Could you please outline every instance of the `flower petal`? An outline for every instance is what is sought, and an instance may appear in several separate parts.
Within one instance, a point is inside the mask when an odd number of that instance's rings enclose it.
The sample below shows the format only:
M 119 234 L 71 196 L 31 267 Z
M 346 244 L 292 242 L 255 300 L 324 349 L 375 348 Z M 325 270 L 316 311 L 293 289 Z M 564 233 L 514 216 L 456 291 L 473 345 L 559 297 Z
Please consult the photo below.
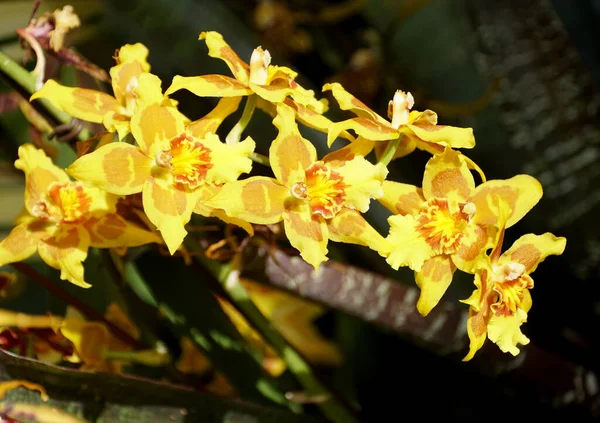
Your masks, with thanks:
M 128 44 L 121 47 L 116 58 L 118 64 L 112 67 L 110 71 L 112 86 L 115 97 L 121 105 L 130 110 L 130 103 L 135 101 L 134 89 L 137 84 L 137 79 L 141 73 L 150 71 L 150 66 L 147 61 L 149 51 L 142 43 L 137 43 L 132 45 Z
M 425 261 L 434 256 L 435 252 L 418 231 L 416 219 L 410 215 L 396 215 L 388 218 L 390 226 L 390 232 L 387 239 L 391 244 L 392 250 L 387 258 L 388 264 L 395 270 L 402 266 L 407 266 L 416 271 L 420 271 Z
M 121 106 L 115 98 L 105 93 L 91 89 L 67 87 L 59 84 L 53 80 L 48 80 L 41 89 L 31 96 L 30 101 L 38 99 L 47 99 L 56 107 L 76 118 L 95 123 L 103 123 L 104 116 L 109 112 L 117 112 L 121 111 Z
M 134 247 L 150 243 L 162 243 L 162 238 L 157 234 L 149 231 L 127 221 L 115 213 L 111 213 L 98 218 L 92 218 L 87 220 L 84 224 L 90 235 L 90 243 L 91 247 L 104 248 Z
M 377 199 L 382 205 L 395 214 L 406 215 L 417 215 L 419 212 L 421 207 L 425 201 L 423 194 L 422 189 L 412 185 L 390 181 L 384 181 L 382 184 L 384 195 Z
M 219 185 L 237 180 L 242 173 L 249 173 L 252 168 L 252 161 L 248 156 L 254 151 L 255 143 L 249 136 L 243 141 L 232 145 L 221 142 L 218 136 L 210 132 L 201 140 L 202 144 L 210 150 L 210 159 L 212 166 L 207 172 L 205 179 L 207 182 Z
M 328 260 L 327 256 L 328 229 L 324 219 L 317 215 L 312 215 L 309 206 L 305 203 L 300 203 L 293 210 L 287 211 L 283 214 L 284 227 L 286 235 L 291 245 L 299 251 L 303 259 L 317 270 L 322 262 Z
M 329 148 L 340 134 L 347 130 L 351 129 L 358 135 L 368 140 L 375 141 L 382 141 L 397 139 L 400 133 L 389 125 L 389 123 L 382 123 L 366 118 L 353 118 L 338 122 L 332 123 L 329 127 L 327 141 Z
M 177 75 L 174 77 L 171 85 L 164 94 L 169 95 L 182 89 L 186 89 L 199 97 L 238 97 L 253 94 L 253 90 L 243 83 L 230 77 L 214 74 L 201 76 L 185 77 Z
M 507 251 L 503 253 L 500 259 L 500 263 L 505 262 L 517 262 L 524 265 L 526 274 L 532 273 L 543 260 L 550 255 L 562 255 L 566 246 L 566 239 L 563 237 L 557 237 L 550 233 L 546 233 L 542 235 L 527 234 L 520 237 Z
M 328 83 L 323 86 L 323 91 L 331 91 L 333 96 L 338 103 L 341 109 L 350 111 L 356 115 L 356 116 L 384 124 L 391 125 L 384 118 L 380 116 L 367 106 L 361 101 L 344 89 L 342 85 L 338 83 Z
M 452 260 L 456 267 L 462 271 L 468 273 L 474 273 L 476 265 L 481 254 L 484 254 L 489 248 L 493 247 L 496 231 L 494 227 L 490 226 L 477 225 L 470 223 L 463 230 L 464 235 L 455 254 L 452 255 Z
M 53 226 L 45 224 L 37 220 L 30 220 L 32 221 L 22 223 L 13 228 L 11 232 L 0 243 L 0 266 L 24 260 L 28 258 L 36 252 L 39 241 L 53 229 Z
M 273 121 L 273 123 L 279 130 L 277 138 L 272 143 L 270 147 L 269 154 L 270 163 L 274 174 L 279 181 L 288 186 L 304 178 L 304 170 L 310 166 L 317 158 L 316 148 L 308 141 L 301 136 L 295 121 L 295 113 L 289 106 L 281 104 L 277 106 L 277 115 Z
M 145 181 L 142 193 L 143 207 L 149 219 L 159 230 L 171 254 L 174 254 L 181 245 L 187 233 L 184 227 L 190 220 L 192 211 L 196 202 L 196 197 L 194 193 L 173 185 L 160 179 L 151 177 Z
M 215 196 L 204 202 L 205 205 L 218 209 L 222 209 L 229 216 L 241 219 L 245 221 L 257 224 L 273 224 L 281 221 L 286 202 L 291 196 L 288 188 L 282 185 L 276 180 L 272 178 L 262 177 L 252 177 L 241 181 L 237 181 L 225 184 Z
M 199 40 L 205 40 L 206 43 L 209 50 L 208 55 L 214 58 L 218 58 L 224 61 L 227 65 L 236 79 L 244 83 L 248 83 L 250 70 L 248 64 L 241 60 L 237 54 L 224 40 L 220 33 L 213 31 L 199 33 Z
M 381 163 L 374 165 L 361 156 L 357 156 L 340 167 L 334 169 L 343 177 L 343 181 L 346 186 L 344 190 L 346 196 L 345 200 L 345 204 L 355 208 L 361 212 L 366 212 L 369 208 L 371 198 L 380 198 L 383 194 L 382 183 L 387 175 L 388 171 L 385 165 Z
M 333 167 L 342 167 L 347 162 L 358 156 L 364 157 L 370 153 L 373 149 L 375 142 L 359 137 L 341 149 L 340 149 L 327 154 L 322 160 Z
M 220 99 L 217 105 L 214 109 L 205 116 L 191 123 L 186 126 L 186 132 L 197 138 L 203 138 L 208 133 L 216 133 L 225 118 L 226 118 L 237 110 L 241 101 L 241 97 L 226 97 Z
M 67 173 L 76 179 L 88 182 L 109 192 L 119 195 L 127 195 L 141 192 L 145 180 L 150 177 L 153 160 L 143 153 L 139 148 L 123 142 L 114 142 L 103 146 L 91 153 L 82 156 L 67 168 Z
M 487 330 L 491 315 L 491 306 L 494 302 L 496 297 L 492 289 L 492 285 L 488 279 L 488 271 L 485 269 L 480 273 L 475 274 L 474 282 L 477 288 L 468 299 L 460 301 L 470 305 L 469 314 L 467 321 L 467 333 L 470 340 L 470 349 L 467 355 L 462 360 L 468 362 L 483 345 L 487 337 Z
M 451 283 L 456 268 L 448 256 L 444 255 L 438 255 L 425 261 L 420 271 L 415 272 L 415 280 L 421 291 L 419 299 L 417 303 L 417 309 L 422 316 L 427 316 L 432 309 L 437 305 Z
M 206 217 L 215 217 L 226 223 L 235 225 L 243 229 L 251 236 L 254 234 L 253 226 L 249 223 L 241 219 L 228 216 L 224 210 L 216 209 L 205 204 L 205 202 L 214 197 L 223 187 L 207 184 L 205 184 L 198 189 L 198 199 L 194 209 L 193 213 L 199 214 Z
M 51 237 L 41 240 L 38 245 L 38 252 L 43 261 L 50 266 L 61 271 L 60 278 L 69 281 L 74 284 L 84 288 L 89 288 L 91 285 L 84 281 L 84 270 L 83 263 L 86 258 L 90 244 L 90 237 L 86 229 L 78 225 L 64 225 L 59 227 L 56 233 Z
M 518 175 L 506 180 L 490 180 L 478 186 L 470 201 L 476 205 L 476 212 L 473 218 L 474 223 L 486 225 L 498 225 L 498 218 L 493 205 L 497 203 L 496 196 L 505 200 L 513 211 L 506 223 L 506 228 L 510 227 L 516 223 L 536 205 L 541 198 L 543 192 L 540 184 L 534 177 L 527 175 Z
M 296 113 L 296 120 L 302 124 L 310 128 L 316 129 L 324 133 L 328 132 L 330 126 L 333 122 L 329 119 L 311 108 L 298 103 L 287 97 L 284 102 L 284 103 L 294 109 Z M 339 136 L 349 141 L 353 141 L 354 137 L 346 131 L 342 131 Z M 263 101 L 264 103 L 271 104 Z
M 387 256 L 391 250 L 389 242 L 374 229 L 364 218 L 360 213 L 354 210 L 347 209 L 343 209 L 331 219 L 326 221 L 329 231 L 329 239 L 335 242 L 341 242 L 366 246 L 379 253 L 383 256 Z
M 433 112 L 427 109 L 411 123 L 404 126 L 422 141 L 438 144 L 454 148 L 473 148 L 475 145 L 475 141 L 472 128 L 464 128 L 442 125 L 437 125 L 437 115 Z M 421 148 L 427 150 L 427 147 L 419 146 Z M 431 115 L 435 115 L 435 120 Z
M 530 341 L 521 331 L 520 326 L 527 321 L 527 313 L 523 310 L 518 308 L 516 313 L 507 316 L 493 315 L 488 324 L 487 331 L 488 337 L 492 342 L 496 343 L 503 352 L 509 352 L 514 356 L 518 355 L 520 351 L 517 345 L 521 344 L 526 346 Z
M 474 179 L 464 159 L 460 153 L 448 148 L 444 152 L 431 158 L 427 163 L 423 179 L 423 193 L 426 199 L 437 198 L 446 198 L 450 201 L 451 207 L 458 207 L 459 203 L 468 201 L 471 197 L 475 189 L 475 184 Z
M 22 170 L 25 174 L 26 180 L 24 197 L 26 209 L 31 213 L 33 206 L 40 200 L 44 199 L 50 185 L 55 182 L 64 183 L 68 183 L 69 179 L 66 173 L 55 165 L 49 157 L 45 154 L 43 150 L 38 149 L 31 144 L 24 144 L 19 147 L 18 152 L 19 158 L 15 162 L 15 168 Z

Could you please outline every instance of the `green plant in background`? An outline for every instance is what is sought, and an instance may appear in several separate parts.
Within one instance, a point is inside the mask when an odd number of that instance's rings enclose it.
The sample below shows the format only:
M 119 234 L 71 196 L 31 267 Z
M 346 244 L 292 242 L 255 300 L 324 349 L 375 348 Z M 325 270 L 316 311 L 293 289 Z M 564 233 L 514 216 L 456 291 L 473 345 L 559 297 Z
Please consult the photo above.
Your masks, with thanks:
M 42 149 L 25 142 L 14 165 L 25 173 L 25 208 L 9 235 L 0 243 L 0 265 L 19 262 L 38 252 L 44 263 L 61 271 L 60 277 L 84 288 L 92 286 L 83 277 L 89 248 L 102 248 L 103 272 L 128 294 L 152 309 L 180 338 L 183 354 L 177 366 L 172 366 L 161 335 L 148 329 L 153 324 L 131 308 L 130 316 L 113 304 L 99 321 L 87 321 L 80 315 L 22 317 L 6 313 L 0 327 L 49 329 L 57 339 L 48 345 L 56 352 L 54 362 L 77 361 L 94 370 L 122 372 L 124 364 L 164 367 L 176 378 L 195 369 L 204 374 L 210 366 L 204 361 L 207 355 L 219 371 L 219 386 L 213 385 L 213 392 L 236 394 L 249 400 L 279 403 L 300 414 L 303 402 L 315 403 L 327 419 L 338 422 L 356 421 L 356 411 L 319 379 L 308 361 L 320 355 L 324 362 L 339 363 L 339 353 L 311 330 L 311 320 L 318 311 L 266 289 L 249 289 L 239 274 L 252 264 L 246 253 L 252 246 L 290 244 L 318 275 L 328 258 L 329 241 L 367 246 L 385 259 L 393 269 L 410 267 L 421 292 L 417 309 L 426 316 L 443 297 L 457 269 L 474 276 L 476 290 L 466 302 L 470 307 L 467 330 L 471 345 L 467 360 L 489 339 L 514 356 L 529 339 L 520 331 L 531 305 L 532 272 L 545 257 L 562 254 L 567 241 L 551 234 L 523 236 L 501 255 L 504 231 L 523 217 L 542 197 L 541 185 L 531 176 L 519 175 L 507 180 L 486 180 L 482 169 L 455 148 L 472 148 L 475 144 L 472 129 L 439 125 L 433 110 L 415 111 L 412 94 L 398 90 L 389 103 L 388 121 L 336 83 L 324 85 L 342 108 L 357 115 L 337 123 L 324 116 L 328 104 L 296 81 L 297 73 L 287 67 L 271 65 L 270 52 L 258 47 L 246 64 L 216 31 L 199 33 L 211 56 L 223 60 L 235 77 L 217 74 L 175 78 L 163 93 L 161 80 L 150 72 L 147 48 L 140 43 L 122 46 L 109 73 L 114 96 L 93 89 L 64 85 L 50 78 L 40 88 L 34 79 L 46 79 L 38 66 L 32 75 L 1 53 L 0 71 L 29 95 L 35 108 L 68 124 L 71 118 L 104 126 L 90 139 L 78 131 L 71 132 L 77 157 L 63 172 Z M 71 9 L 63 8 L 41 21 L 44 31 L 29 31 L 27 36 L 40 62 L 47 37 L 51 48 L 60 51 L 62 36 L 76 22 Z M 417 149 L 430 153 L 421 188 L 387 179 L 389 163 Z M 271 115 L 277 132 L 266 157 L 256 153 L 254 140 L 241 138 L 257 107 Z M 183 88 L 200 97 L 220 97 L 212 112 L 192 122 L 169 96 Z M 299 132 L 298 123 L 327 133 L 329 146 L 340 136 L 350 143 L 319 158 L 315 146 Z M 389 234 L 384 237 L 364 219 L 373 199 L 391 211 Z M 223 140 L 218 132 L 224 120 L 237 111 L 243 97 L 246 103 L 240 118 Z M 162 251 L 157 275 L 143 274 L 138 268 L 148 256 Z M 213 285 L 190 272 L 191 266 L 199 266 L 219 284 Z M 471 170 L 477 170 L 482 180 L 478 186 Z M 214 253 L 227 245 L 229 254 Z M 33 346 L 28 355 L 41 358 Z M 253 162 L 262 167 L 255 177 Z M 189 291 L 203 298 L 189 298 Z M 170 272 L 178 280 L 167 280 Z M 183 256 L 183 262 L 169 256 Z

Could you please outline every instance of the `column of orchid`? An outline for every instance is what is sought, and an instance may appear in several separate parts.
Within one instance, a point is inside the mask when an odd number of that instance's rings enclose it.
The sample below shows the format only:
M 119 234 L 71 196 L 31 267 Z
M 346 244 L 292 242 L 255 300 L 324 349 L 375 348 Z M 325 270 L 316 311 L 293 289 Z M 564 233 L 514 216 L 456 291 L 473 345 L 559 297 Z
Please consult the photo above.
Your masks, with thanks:
M 253 233 L 253 226 L 282 223 L 287 239 L 316 270 L 327 258 L 329 240 L 367 246 L 383 256 L 392 268 L 411 267 L 421 292 L 417 307 L 426 316 L 440 300 L 458 270 L 474 275 L 475 291 L 465 302 L 470 308 L 467 328 L 471 343 L 469 360 L 488 337 L 504 351 L 517 355 L 518 345 L 530 342 L 520 330 L 531 306 L 532 272 L 547 255 L 563 253 L 567 240 L 548 234 L 523 236 L 502 253 L 503 232 L 522 218 L 542 198 L 541 184 L 529 175 L 518 175 L 507 180 L 487 180 L 479 167 L 456 149 L 475 147 L 472 129 L 438 125 L 434 111 L 411 111 L 414 101 L 410 93 L 397 91 L 390 102 L 386 120 L 336 83 L 325 85 L 342 108 L 356 116 L 338 123 L 324 117 L 328 105 L 295 81 L 297 73 L 287 67 L 273 66 L 268 51 L 256 48 L 248 64 L 237 55 L 218 32 L 202 32 L 199 37 L 207 43 L 209 56 L 223 60 L 233 75 L 176 76 L 163 94 L 159 78 L 150 73 L 146 48 L 140 44 L 122 46 L 110 72 L 114 96 L 94 90 L 63 86 L 50 79 L 31 99 L 44 98 L 78 119 L 101 124 L 118 139 L 100 143 L 94 151 L 81 156 L 64 171 L 32 145 L 21 146 L 15 166 L 26 174 L 25 208 L 12 232 L 0 244 L 0 265 L 22 260 L 38 251 L 45 263 L 61 270 L 61 277 L 86 288 L 82 267 L 89 247 L 112 248 L 164 242 L 172 255 L 180 248 L 187 234 L 186 227 L 193 213 L 215 217 Z M 268 159 L 273 176 L 239 176 L 251 173 L 255 144 L 249 136 L 242 141 L 242 134 L 257 107 L 271 115 L 278 134 L 270 146 Z M 421 187 L 386 180 L 389 161 L 408 155 L 417 148 L 432 154 L 425 168 Z M 183 88 L 200 97 L 219 97 L 219 103 L 208 115 L 191 122 L 168 96 Z M 314 145 L 300 134 L 297 123 L 325 132 L 330 146 L 340 136 L 350 144 L 319 159 Z M 388 236 L 381 236 L 363 217 L 373 198 L 391 211 Z M 128 196 L 141 194 L 145 216 L 134 223 L 120 214 L 117 204 Z M 235 112 L 245 97 L 245 106 L 241 118 L 224 141 L 216 134 L 224 119 Z M 472 171 L 478 172 L 483 182 L 477 185 Z

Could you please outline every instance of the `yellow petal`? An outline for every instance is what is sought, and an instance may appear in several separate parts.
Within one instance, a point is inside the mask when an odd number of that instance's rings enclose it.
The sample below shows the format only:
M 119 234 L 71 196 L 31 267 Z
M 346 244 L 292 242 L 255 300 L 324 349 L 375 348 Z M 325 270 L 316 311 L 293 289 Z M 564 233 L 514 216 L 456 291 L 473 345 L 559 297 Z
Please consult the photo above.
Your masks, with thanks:
M 460 301 L 470 305 L 469 314 L 467 321 L 467 333 L 470 340 L 470 348 L 468 353 L 462 360 L 468 362 L 483 345 L 487 337 L 487 332 L 488 326 L 491 316 L 491 305 L 494 301 L 495 297 L 491 289 L 491 285 L 487 280 L 487 269 L 483 274 L 483 278 L 478 272 L 475 276 L 474 282 L 476 286 L 476 290 L 472 294 L 468 300 Z
M 289 189 L 281 184 L 275 179 L 264 177 L 253 177 L 240 181 L 236 181 L 224 185 L 216 195 L 203 204 L 218 209 L 222 209 L 229 216 L 241 219 L 245 221 L 257 224 L 273 224 L 281 221 L 285 206 L 286 201 L 291 197 Z
M 397 139 L 399 136 L 399 132 L 395 129 L 391 127 L 389 123 L 382 123 L 366 118 L 357 118 L 353 118 L 343 121 L 334 123 L 329 126 L 327 141 L 329 148 L 341 133 L 347 130 L 351 129 L 358 135 L 368 140 L 375 141 L 383 141 Z
M 287 105 L 293 108 L 296 113 L 296 120 L 302 124 L 310 128 L 316 129 L 324 133 L 328 132 L 330 126 L 333 122 L 328 118 L 308 107 L 295 102 L 291 99 L 287 98 L 284 102 Z M 338 136 L 350 141 L 354 141 L 354 137 L 344 130 Z
M 248 156 L 254 151 L 255 143 L 249 136 L 243 141 L 232 145 L 221 142 L 218 136 L 212 133 L 208 133 L 201 141 L 204 146 L 210 150 L 210 159 L 212 166 L 207 172 L 205 179 L 207 182 L 219 185 L 237 180 L 242 173 L 249 173 L 252 168 L 252 161 Z
M 186 89 L 199 97 L 235 97 L 246 96 L 252 94 L 253 90 L 243 83 L 235 79 L 221 75 L 214 74 L 208 75 L 189 77 L 185 77 L 177 75 L 174 77 L 171 85 L 164 94 L 169 95 L 182 89 Z
M 43 150 L 38 149 L 31 144 L 23 144 L 18 150 L 19 159 L 15 160 L 15 167 L 23 171 L 26 177 L 26 184 L 24 196 L 25 198 L 25 205 L 30 214 L 34 205 L 40 200 L 44 199 L 50 185 L 56 182 L 61 183 L 68 183 L 69 179 L 66 173 L 55 165 L 49 157 L 47 157 Z
M 142 193 L 142 197 L 144 210 L 149 219 L 159 230 L 171 254 L 174 254 L 176 250 L 180 247 L 187 233 L 184 227 L 190 220 L 192 211 L 196 202 L 196 198 L 194 193 L 154 177 L 151 177 L 145 181 Z
M 327 220 L 329 232 L 329 239 L 335 242 L 341 242 L 366 246 L 379 253 L 383 256 L 387 256 L 391 250 L 391 246 L 388 241 L 375 230 L 364 218 L 359 212 L 344 208 L 331 219 Z
M 241 97 L 226 97 L 220 99 L 217 105 L 214 109 L 205 116 L 187 125 L 186 132 L 197 138 L 203 138 L 208 133 L 216 133 L 224 119 L 236 111 L 241 101 Z
M 521 332 L 520 326 L 527 321 L 527 313 L 523 310 L 518 308 L 516 313 L 509 316 L 503 316 L 493 315 L 488 324 L 488 337 L 492 342 L 496 343 L 503 352 L 508 352 L 514 356 L 518 355 L 520 351 L 518 347 L 519 344 L 526 345 L 531 341 Z
M 426 199 L 435 198 L 448 198 L 452 212 L 454 212 L 459 203 L 465 202 L 472 197 L 475 187 L 474 179 L 464 159 L 460 153 L 447 148 L 444 152 L 431 158 L 427 163 L 423 179 L 423 193 Z
M 61 271 L 60 278 L 83 288 L 89 288 L 91 285 L 84 281 L 84 270 L 83 263 L 87 256 L 88 249 L 90 245 L 90 237 L 86 229 L 78 225 L 61 225 L 53 236 L 41 240 L 38 245 L 38 252 L 43 261 L 50 266 Z
M 456 268 L 448 256 L 442 255 L 438 255 L 425 261 L 420 271 L 415 272 L 415 280 L 421 291 L 419 299 L 417 303 L 417 309 L 422 316 L 427 316 L 432 309 L 437 305 L 451 283 Z
M 463 237 L 455 254 L 452 255 L 452 260 L 459 270 L 464 272 L 473 273 L 478 262 L 478 258 L 494 245 L 495 236 L 497 231 L 492 226 L 487 226 L 477 225 L 470 223 L 463 229 Z
M 141 42 L 133 45 L 128 44 L 121 47 L 116 58 L 117 64 L 110 69 L 110 73 L 113 90 L 116 98 L 122 106 L 129 109 L 129 102 L 135 101 L 134 92 L 134 88 L 137 86 L 139 74 L 150 71 L 150 66 L 147 61 L 148 50 Z
M 304 179 L 304 170 L 310 166 L 316 160 L 317 156 L 315 147 L 308 141 L 301 136 L 295 121 L 295 112 L 288 106 L 281 104 L 277 106 L 277 115 L 273 121 L 273 123 L 279 130 L 277 138 L 273 142 L 270 147 L 269 154 L 270 163 L 274 174 L 279 181 L 286 185 L 290 185 L 300 180 Z
M 76 179 L 88 182 L 109 192 L 120 195 L 127 195 L 141 192 L 145 181 L 150 175 L 153 160 L 143 153 L 139 148 L 123 142 L 113 142 L 79 158 L 67 168 L 67 173 Z
M 52 226 L 36 220 L 28 222 L 24 222 L 13 228 L 11 232 L 0 243 L 0 266 L 24 260 L 28 258 L 36 252 L 39 241 L 52 230 Z
M 112 213 L 101 217 L 88 219 L 84 224 L 90 235 L 90 244 L 92 247 L 105 248 L 134 247 L 150 243 L 162 243 L 162 238 L 156 233 L 151 232 L 127 221 L 117 214 Z
M 152 103 L 144 106 L 138 106 L 131 120 L 131 131 L 142 151 L 153 158 L 164 145 L 164 143 L 181 134 L 185 128 L 185 121 L 180 113 L 174 107 L 161 106 L 160 103 Z
M 117 132 L 119 141 L 121 140 L 130 133 L 131 129 L 130 128 L 131 116 L 127 114 L 118 113 L 114 112 L 110 112 L 105 115 L 103 120 L 103 124 L 107 130 L 112 133 Z
M 383 194 L 382 183 L 385 179 L 388 173 L 386 166 L 381 163 L 374 165 L 361 156 L 357 156 L 340 167 L 335 169 L 343 178 L 345 186 L 344 191 L 346 196 L 345 200 L 345 204 L 356 209 L 361 212 L 366 212 L 369 208 L 371 198 L 380 198 Z
M 395 270 L 402 266 L 407 266 L 416 271 L 420 271 L 425 261 L 436 254 L 417 229 L 417 222 L 413 216 L 409 215 L 396 215 L 388 218 L 390 226 L 390 232 L 387 239 L 391 244 L 392 250 L 387 259 L 388 264 Z
M 326 256 L 328 251 L 327 247 L 328 239 L 328 229 L 324 219 L 317 215 L 312 215 L 308 203 L 297 204 L 293 211 L 286 211 L 283 215 L 284 227 L 286 235 L 291 245 L 299 251 L 303 259 L 317 270 L 322 262 L 328 260 Z
M 104 116 L 109 112 L 117 112 L 121 111 L 121 106 L 115 98 L 103 92 L 82 88 L 75 88 L 63 86 L 52 80 L 48 80 L 41 89 L 31 96 L 30 101 L 41 98 L 48 99 L 54 106 L 75 117 L 87 121 L 97 123 L 103 123 Z
M 215 217 L 226 223 L 235 225 L 245 230 L 251 237 L 254 233 L 253 225 L 241 219 L 228 216 L 224 210 L 216 209 L 205 204 L 205 202 L 214 197 L 222 188 L 222 186 L 218 186 L 207 184 L 203 184 L 198 190 L 198 199 L 194 209 L 193 213 L 199 214 L 206 217 Z
M 101 365 L 104 361 L 104 355 L 109 346 L 109 342 L 111 338 L 110 333 L 104 324 L 97 322 L 87 322 L 83 320 L 72 318 L 66 318 L 60 328 L 61 334 L 73 344 L 77 353 L 83 362 L 89 365 Z
M 475 145 L 475 141 L 472 128 L 462 128 L 443 125 L 437 125 L 433 123 L 431 117 L 425 117 L 420 116 L 411 124 L 406 125 L 405 128 L 409 129 L 413 134 L 421 140 L 454 148 L 473 148 Z M 432 114 L 436 114 L 428 110 L 423 112 L 423 115 Z M 421 148 L 427 150 L 427 146 L 418 146 Z M 433 121 L 437 123 L 437 115 Z
M 543 260 L 550 255 L 559 255 L 563 253 L 566 246 L 566 239 L 563 237 L 557 237 L 550 233 L 546 233 L 542 235 L 527 234 L 519 238 L 507 251 L 503 253 L 499 261 L 500 263 L 507 262 L 517 262 L 524 265 L 526 274 L 532 273 Z
M 392 181 L 384 181 L 382 184 L 384 195 L 377 199 L 382 205 L 395 214 L 406 215 L 417 215 L 419 212 L 421 207 L 425 201 L 423 194 L 422 189 L 412 185 L 400 183 Z
M 536 205 L 542 196 L 543 191 L 539 182 L 534 178 L 528 175 L 518 175 L 506 180 L 491 180 L 479 185 L 470 201 L 476 205 L 476 212 L 472 220 L 476 223 L 486 225 L 498 225 L 498 216 L 494 210 L 494 206 L 500 198 L 507 202 L 512 212 L 506 223 L 506 228 L 510 227 L 516 223 Z
M 333 96 L 338 103 L 341 109 L 350 111 L 359 117 L 363 118 L 384 124 L 391 125 L 384 118 L 380 116 L 358 99 L 344 89 L 342 85 L 338 83 L 328 83 L 323 86 L 323 91 L 331 91 Z
M 224 61 L 227 65 L 236 79 L 244 83 L 247 83 L 249 78 L 249 67 L 225 41 L 220 33 L 214 31 L 200 32 L 199 39 L 205 41 L 209 50 L 209 57 L 218 58 Z
M 280 79 L 275 81 L 269 85 L 261 85 L 250 83 L 249 86 L 255 94 L 267 101 L 276 104 L 282 103 L 286 98 L 294 93 L 294 89 L 290 87 L 286 81 Z

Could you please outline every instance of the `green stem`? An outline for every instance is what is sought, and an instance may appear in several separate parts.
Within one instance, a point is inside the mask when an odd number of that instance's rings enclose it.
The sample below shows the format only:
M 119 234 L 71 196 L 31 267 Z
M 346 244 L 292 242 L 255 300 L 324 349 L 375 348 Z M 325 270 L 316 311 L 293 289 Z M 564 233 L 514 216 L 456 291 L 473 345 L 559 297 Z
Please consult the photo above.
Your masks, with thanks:
M 386 167 L 391 162 L 399 146 L 403 136 L 401 134 L 398 138 L 390 141 L 387 146 L 380 158 L 378 162 L 383 163 Z
M 270 161 L 268 157 L 264 155 L 257 153 L 254 152 L 250 154 L 249 158 L 256 163 L 269 167 L 270 167 Z
M 17 85 L 31 95 L 35 92 L 36 77 L 31 73 L 17 63 L 0 50 L 0 73 L 6 76 L 12 83 Z M 46 99 L 40 99 L 31 104 L 41 113 L 54 119 L 61 124 L 68 124 L 73 120 L 72 116 L 55 107 Z M 91 137 L 90 131 L 85 127 L 78 133 L 78 140 L 85 141 Z
M 245 105 L 242 116 L 226 137 L 226 143 L 231 145 L 239 142 L 241 138 L 242 133 L 246 128 L 250 121 L 254 112 L 256 105 L 257 98 L 255 94 L 253 94 L 249 96 L 248 95 Z
M 256 329 L 261 333 L 268 342 L 278 353 L 285 362 L 289 370 L 294 374 L 305 390 L 305 394 L 311 397 L 325 399 L 317 404 L 321 409 L 325 416 L 337 423 L 349 423 L 358 422 L 352 410 L 338 398 L 314 375 L 310 366 L 306 361 L 273 326 L 271 322 L 264 316 L 252 301 L 247 291 L 240 282 L 239 278 L 241 259 L 239 255 L 235 257 L 231 264 L 223 264 L 207 258 L 201 254 L 196 257 L 215 277 L 228 294 L 233 303 Z

